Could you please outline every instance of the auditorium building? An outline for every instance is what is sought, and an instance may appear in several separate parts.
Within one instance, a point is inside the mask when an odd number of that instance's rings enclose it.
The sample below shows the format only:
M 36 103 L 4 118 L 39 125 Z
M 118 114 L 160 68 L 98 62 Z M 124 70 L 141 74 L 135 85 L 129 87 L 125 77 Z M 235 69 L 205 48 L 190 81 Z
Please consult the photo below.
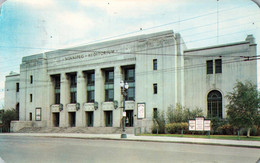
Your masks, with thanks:
M 199 108 L 203 109 L 205 117 L 214 117 L 225 118 L 227 101 L 225 97 L 233 88 L 236 81 L 251 81 L 257 85 L 257 76 L 256 45 L 253 35 L 248 35 L 244 41 L 195 49 L 188 49 L 180 35 L 170 30 L 162 32 L 131 37 L 99 43 L 52 51 L 23 57 L 19 75 L 13 72 L 6 76 L 5 91 L 5 109 L 14 108 L 19 109 L 19 120 L 16 124 L 15 131 L 26 126 L 43 127 L 121 127 L 123 114 L 127 117 L 127 127 L 142 128 L 148 131 L 152 124 L 153 112 L 162 110 L 166 111 L 169 106 L 179 104 L 192 109 Z M 125 99 L 125 112 L 123 112 L 123 98 L 119 81 L 127 82 L 129 87 Z

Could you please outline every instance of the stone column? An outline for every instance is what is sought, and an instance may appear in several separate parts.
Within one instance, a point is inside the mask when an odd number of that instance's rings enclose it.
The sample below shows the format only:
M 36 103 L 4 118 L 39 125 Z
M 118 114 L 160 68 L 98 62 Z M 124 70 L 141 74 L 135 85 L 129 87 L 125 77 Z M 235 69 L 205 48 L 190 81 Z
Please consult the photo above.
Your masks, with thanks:
M 122 108 L 119 108 L 123 105 L 121 105 L 121 101 L 123 100 L 121 93 L 120 82 L 122 79 L 123 81 L 122 70 L 120 66 L 116 66 L 114 69 L 114 101 L 117 101 L 118 103 L 118 108 L 113 110 L 113 127 L 120 127 L 120 124 L 122 116 Z
M 103 116 L 104 114 L 102 108 L 102 102 L 104 102 L 105 93 L 104 90 L 104 77 L 101 69 L 100 68 L 96 68 L 98 69 L 95 69 L 95 102 L 98 102 L 98 109 L 94 111 L 94 125 L 95 127 L 99 127 L 104 126 L 104 120 Z
M 82 71 L 78 71 L 77 74 L 77 103 L 81 104 L 80 105 L 80 109 L 76 112 L 76 125 L 77 127 L 81 127 L 85 126 L 84 120 L 83 122 L 84 117 L 85 113 L 84 115 L 83 103 L 86 102 L 86 84 L 84 76 L 84 73 Z
M 70 104 L 70 90 L 68 76 L 64 73 L 62 73 L 61 76 L 60 93 L 60 103 L 63 104 L 63 109 L 60 113 L 60 127 L 68 127 L 68 114 L 66 106 L 69 102 Z
M 51 77 L 50 75 L 49 78 L 47 85 L 47 93 L 49 96 L 49 98 L 47 100 L 47 125 L 48 127 L 52 127 L 52 115 L 51 104 L 52 106 L 55 102 L 55 98 L 54 93 L 55 95 L 54 86 L 54 82 Z

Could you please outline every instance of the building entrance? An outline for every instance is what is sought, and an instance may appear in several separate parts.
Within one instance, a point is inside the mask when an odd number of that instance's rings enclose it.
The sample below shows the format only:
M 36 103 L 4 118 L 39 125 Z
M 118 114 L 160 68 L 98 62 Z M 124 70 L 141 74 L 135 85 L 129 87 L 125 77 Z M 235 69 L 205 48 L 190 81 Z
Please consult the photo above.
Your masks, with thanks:
M 76 125 L 76 112 L 70 112 L 68 113 L 69 115 L 68 119 L 69 117 L 68 121 L 69 119 L 69 126 L 71 127 L 75 127 Z
M 60 113 L 53 113 L 53 126 L 55 127 L 59 127 Z
M 133 110 L 126 110 L 126 127 L 133 127 L 134 123 Z
M 89 111 L 91 112 L 86 112 L 86 126 L 91 127 L 93 127 L 93 111 Z
M 105 126 L 108 127 L 112 127 L 113 118 L 112 113 L 112 111 L 104 111 L 105 117 Z

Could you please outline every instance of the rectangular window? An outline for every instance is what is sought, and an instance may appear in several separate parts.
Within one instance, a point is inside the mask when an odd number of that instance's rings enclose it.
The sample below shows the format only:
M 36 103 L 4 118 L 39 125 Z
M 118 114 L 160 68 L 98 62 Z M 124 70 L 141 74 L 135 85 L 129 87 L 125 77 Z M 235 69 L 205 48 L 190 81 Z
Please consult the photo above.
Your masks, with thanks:
M 55 87 L 54 85 L 55 89 L 54 87 L 55 91 L 55 104 L 60 104 L 60 76 L 55 76 L 54 81 L 55 79 Z
M 153 118 L 157 118 L 158 116 L 157 108 L 153 108 Z
M 153 84 L 153 90 L 154 94 L 157 94 L 157 83 Z
M 30 111 L 29 116 L 29 120 L 32 121 L 32 113 Z
M 30 94 L 30 102 L 34 101 L 33 100 L 33 96 L 34 95 Z
M 153 59 L 153 70 L 157 70 L 157 59 Z
M 126 100 L 135 100 L 135 68 L 126 68 L 125 71 L 125 83 L 126 81 L 129 85 L 128 92 L 126 98 Z
M 70 77 L 70 81 L 71 79 L 70 84 L 70 94 L 71 100 L 70 98 L 70 103 L 77 103 L 77 75 L 75 74 L 71 74 Z
M 16 83 L 16 92 L 19 92 L 19 83 Z
M 34 83 L 33 82 L 33 76 L 31 74 L 30 79 L 30 84 Z
M 105 71 L 105 101 L 114 101 L 114 71 L 112 70 L 109 70 Z
M 215 62 L 215 73 L 222 73 L 222 59 L 216 59 Z
M 90 72 L 92 73 L 87 73 L 87 102 L 92 102 L 92 104 L 95 100 L 95 76 L 94 72 Z
M 207 63 L 207 74 L 213 74 L 213 60 L 209 60 L 205 63 Z

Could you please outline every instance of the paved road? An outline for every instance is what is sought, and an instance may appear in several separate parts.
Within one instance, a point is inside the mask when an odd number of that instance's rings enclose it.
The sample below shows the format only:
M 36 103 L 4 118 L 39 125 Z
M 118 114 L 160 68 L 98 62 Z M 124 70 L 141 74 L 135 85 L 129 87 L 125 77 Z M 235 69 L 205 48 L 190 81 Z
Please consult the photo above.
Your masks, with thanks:
M 204 145 L 181 144 L 171 143 L 147 142 L 126 141 L 106 140 L 77 139 L 65 138 L 26 137 L 24 136 L 0 136 L 0 157 L 7 163 L 20 163 L 27 162 L 25 163 L 36 162 L 38 163 L 43 162 L 71 162 L 110 163 L 118 163 L 116 162 L 125 163 L 146 163 L 150 163 L 154 162 L 159 163 L 169 162 L 205 163 L 217 163 L 221 162 L 226 163 L 232 162 L 239 163 L 254 163 L 260 158 L 260 149 L 252 148 L 231 147 Z

